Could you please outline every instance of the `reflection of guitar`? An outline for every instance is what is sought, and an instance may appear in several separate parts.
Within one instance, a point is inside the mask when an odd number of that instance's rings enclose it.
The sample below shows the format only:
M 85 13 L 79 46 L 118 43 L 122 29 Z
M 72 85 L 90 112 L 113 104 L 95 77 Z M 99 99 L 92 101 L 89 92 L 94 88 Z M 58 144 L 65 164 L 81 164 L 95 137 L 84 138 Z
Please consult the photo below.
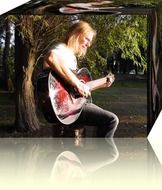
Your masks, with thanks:
M 64 82 L 61 78 L 52 72 L 50 72 L 48 78 L 48 85 L 49 95 L 54 112 L 59 121 L 64 124 L 70 124 L 77 120 L 86 102 L 90 102 L 91 101 L 91 97 L 87 98 L 79 96 L 75 89 L 70 86 Z M 107 83 L 111 80 L 112 83 L 114 80 L 114 75 L 110 74 L 103 78 L 95 80 L 91 80 L 91 77 L 89 71 L 85 68 L 81 68 L 77 73 L 77 77 L 88 85 L 90 89 L 90 91 L 92 91 L 96 89 L 105 87 Z

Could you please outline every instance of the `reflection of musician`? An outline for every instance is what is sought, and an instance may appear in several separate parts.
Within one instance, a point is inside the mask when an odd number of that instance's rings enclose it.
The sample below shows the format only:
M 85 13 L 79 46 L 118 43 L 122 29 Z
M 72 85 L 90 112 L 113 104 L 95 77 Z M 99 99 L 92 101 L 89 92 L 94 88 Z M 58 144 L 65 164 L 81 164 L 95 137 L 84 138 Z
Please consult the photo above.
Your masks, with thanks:
M 57 157 L 54 163 L 51 174 L 50 181 L 51 185 L 56 185 L 56 184 L 60 186 L 68 184 L 71 182 L 79 182 L 85 180 L 95 173 L 96 172 L 104 168 L 110 164 L 111 164 L 117 160 L 119 155 L 118 150 L 112 138 L 107 138 L 106 140 L 104 139 L 97 139 L 96 142 L 91 143 L 91 142 L 86 142 L 87 146 L 79 151 L 74 149 L 61 152 Z M 91 145 L 88 147 L 88 143 Z M 89 139 L 89 141 L 93 140 Z
M 78 182 L 78 186 L 73 186 L 76 189 L 83 189 L 81 185 L 84 184 L 84 189 L 107 189 L 107 187 L 112 187 L 112 189 L 119 189 L 119 186 L 126 187 L 135 187 L 132 189 L 141 189 L 141 184 L 143 189 L 161 189 L 162 170 L 162 166 L 157 157 L 150 144 L 146 138 L 138 138 L 114 139 L 115 145 L 112 138 L 105 139 L 103 138 L 84 138 L 85 141 L 84 146 L 80 147 L 74 145 L 74 138 L 0 138 L 0 181 L 1 189 L 41 189 L 45 190 L 58 189 L 63 189 L 56 187 L 57 179 L 62 176 L 62 179 L 58 180 L 58 187 L 64 184 L 66 189 L 70 186 L 65 182 L 74 181 L 74 185 Z M 62 166 L 63 162 L 66 163 L 64 169 Z M 120 157 L 118 157 L 118 151 L 119 150 Z M 66 154 L 67 150 L 71 154 Z M 129 175 L 133 170 L 133 175 Z M 60 174 L 56 172 L 60 170 Z M 133 180 L 135 176 L 137 180 Z M 115 144 L 117 145 L 118 150 L 116 148 Z M 62 161 L 58 158 L 63 158 Z M 90 188 L 86 185 L 91 185 Z M 105 183 L 105 188 L 103 187 Z
M 88 98 L 91 94 L 90 89 L 84 82 L 78 79 L 74 72 L 78 69 L 76 56 L 79 57 L 83 57 L 86 53 L 87 49 L 91 44 L 95 37 L 96 33 L 88 23 L 83 21 L 80 21 L 74 24 L 73 24 L 69 31 L 67 35 L 64 43 L 61 43 L 50 49 L 44 58 L 44 70 L 48 70 L 49 68 L 59 75 L 62 79 L 72 86 L 80 95 L 82 97 Z M 118 117 L 114 113 L 105 110 L 97 106 L 92 103 L 86 103 L 84 106 L 80 116 L 76 123 L 92 126 L 97 126 L 98 133 L 97 134 L 98 137 L 113 137 L 118 124 Z M 105 83 L 104 87 L 110 87 L 114 80 L 113 77 L 109 77 Z

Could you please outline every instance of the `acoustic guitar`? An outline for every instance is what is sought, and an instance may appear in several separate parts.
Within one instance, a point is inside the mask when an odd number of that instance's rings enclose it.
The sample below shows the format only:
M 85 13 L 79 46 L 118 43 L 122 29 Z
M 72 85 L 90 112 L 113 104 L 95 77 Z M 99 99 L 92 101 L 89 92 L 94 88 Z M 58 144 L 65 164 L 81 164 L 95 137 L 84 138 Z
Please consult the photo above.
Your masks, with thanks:
M 48 80 L 48 87 L 49 95 L 53 110 L 58 120 L 62 123 L 67 125 L 71 124 L 77 120 L 83 109 L 85 104 L 92 101 L 91 97 L 86 98 L 79 95 L 75 89 L 69 85 L 63 80 L 55 73 L 53 71 L 49 73 Z M 76 74 L 79 80 L 84 81 L 85 84 L 89 86 L 91 92 L 92 91 L 101 88 L 105 88 L 109 81 L 113 82 L 114 80 L 114 75 L 111 73 L 107 75 L 107 76 L 93 81 L 89 71 L 85 68 L 81 68 Z

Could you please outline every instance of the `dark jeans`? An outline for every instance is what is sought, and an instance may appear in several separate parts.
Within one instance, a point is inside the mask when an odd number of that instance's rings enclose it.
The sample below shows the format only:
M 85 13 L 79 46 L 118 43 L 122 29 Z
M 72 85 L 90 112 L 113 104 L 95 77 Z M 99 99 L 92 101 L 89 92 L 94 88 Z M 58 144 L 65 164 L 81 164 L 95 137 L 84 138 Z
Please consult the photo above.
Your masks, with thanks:
M 74 126 L 78 124 L 77 123 L 90 126 L 94 126 L 97 127 L 97 137 L 106 137 L 110 138 L 113 137 L 118 125 L 119 121 L 118 117 L 113 113 L 109 111 L 103 109 L 92 103 L 87 103 L 84 107 L 80 116 L 78 120 L 73 124 Z

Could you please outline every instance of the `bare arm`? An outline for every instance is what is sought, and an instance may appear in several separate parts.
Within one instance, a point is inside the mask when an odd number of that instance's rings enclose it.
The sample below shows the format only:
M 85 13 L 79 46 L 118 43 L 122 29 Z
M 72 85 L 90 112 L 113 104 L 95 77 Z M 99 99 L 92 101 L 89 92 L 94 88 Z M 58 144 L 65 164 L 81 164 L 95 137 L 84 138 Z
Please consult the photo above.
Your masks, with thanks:
M 77 89 L 81 96 L 83 96 L 88 97 L 90 94 L 89 87 L 80 81 L 75 75 L 69 68 L 66 64 L 64 60 L 63 60 L 61 56 L 56 56 L 52 50 L 45 58 L 45 63 L 49 65 L 51 69 L 58 73 L 61 77 L 71 85 Z

